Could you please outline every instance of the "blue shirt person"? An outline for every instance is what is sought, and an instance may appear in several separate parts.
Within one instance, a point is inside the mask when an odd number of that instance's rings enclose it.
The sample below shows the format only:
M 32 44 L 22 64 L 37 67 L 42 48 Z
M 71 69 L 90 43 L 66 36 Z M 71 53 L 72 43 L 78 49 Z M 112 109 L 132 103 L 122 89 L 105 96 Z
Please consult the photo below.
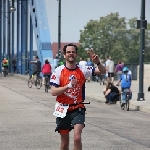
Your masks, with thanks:
M 125 89 L 130 89 L 132 81 L 131 75 L 129 73 L 128 75 L 129 68 L 128 67 L 124 67 L 123 69 L 123 73 L 120 78 L 120 79 L 117 84 L 118 86 L 120 81 L 121 83 L 121 89 L 123 93 L 122 94 L 122 100 L 125 100 L 126 98 L 126 94 Z M 130 97 L 131 99 L 131 96 Z

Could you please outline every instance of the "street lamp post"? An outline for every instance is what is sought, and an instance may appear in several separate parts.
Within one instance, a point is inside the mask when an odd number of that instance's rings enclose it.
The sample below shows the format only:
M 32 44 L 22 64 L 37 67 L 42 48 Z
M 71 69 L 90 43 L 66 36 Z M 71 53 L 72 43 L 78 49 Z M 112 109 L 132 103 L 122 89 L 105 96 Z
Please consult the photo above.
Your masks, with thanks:
M 20 35 L 21 31 L 21 14 L 20 16 L 21 12 L 20 6 L 21 8 L 20 3 L 21 2 L 17 1 L 17 73 L 19 74 L 21 70 L 19 68 L 20 57 L 21 53 L 20 54 L 21 44 L 21 33 Z
M 2 29 L 1 31 L 2 27 L 2 14 L 0 13 L 0 65 L 2 61 L 2 41 L 1 43 L 2 39 Z M 0 12 L 2 11 L 2 1 L 0 4 Z M 0 66 L 0 74 L 2 70 L 1 68 L 1 64 Z
M 137 28 L 140 29 L 140 45 L 139 60 L 139 91 L 137 101 L 142 101 L 146 99 L 144 99 L 143 86 L 143 79 L 144 75 L 143 77 L 144 71 L 144 61 L 145 45 L 145 30 L 147 27 L 147 21 L 145 19 L 145 0 L 141 0 L 141 20 L 137 20 Z
M 7 43 L 7 49 L 8 51 L 7 50 L 8 56 L 9 70 L 10 73 L 11 71 L 11 26 L 10 13 L 9 9 L 10 7 L 10 1 L 8 1 L 8 20 L 7 18 L 8 22 L 7 35 L 8 40 Z
M 5 14 L 4 13 L 3 15 L 3 58 L 6 57 L 6 18 Z M 3 5 L 2 3 L 3 7 L 2 11 L 3 9 L 3 13 L 7 12 L 6 11 L 6 1 L 3 1 Z
M 61 0 L 58 0 L 58 66 L 61 58 Z
M 11 32 L 12 34 L 11 38 L 12 44 L 12 56 L 11 57 L 13 60 L 14 56 L 14 13 L 11 13 L 12 19 L 11 17 L 12 28 Z M 14 0 L 12 0 L 12 6 L 10 8 L 10 13 L 13 7 L 14 9 Z M 11 67 L 11 72 L 13 72 L 13 67 Z

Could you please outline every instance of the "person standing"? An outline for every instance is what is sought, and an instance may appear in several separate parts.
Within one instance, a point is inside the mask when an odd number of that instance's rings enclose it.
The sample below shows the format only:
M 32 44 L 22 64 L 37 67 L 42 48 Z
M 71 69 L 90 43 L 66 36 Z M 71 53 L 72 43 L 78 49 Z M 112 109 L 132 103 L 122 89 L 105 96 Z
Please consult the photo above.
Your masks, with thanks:
M 124 68 L 124 63 L 123 63 L 120 61 L 118 61 L 118 63 L 115 68 L 115 72 L 117 75 L 117 77 L 118 81 L 119 81 L 122 74 L 123 66 Z
M 93 68 L 94 65 L 92 61 L 91 62 L 90 58 L 87 58 L 86 66 L 87 65 L 88 66 L 92 66 Z M 88 79 L 87 77 L 87 81 L 90 82 L 91 78 L 90 76 Z
M 87 58 L 87 60 L 86 65 L 89 66 L 94 66 L 93 62 L 89 59 L 91 58 Z
M 80 58 L 79 65 L 84 66 L 88 65 L 87 64 L 87 62 L 83 59 L 85 58 Z
M 55 110 L 53 114 L 57 117 L 56 119 L 56 123 L 57 125 L 55 131 L 59 131 L 61 138 L 61 150 L 69 150 L 69 133 L 73 128 L 74 130 L 74 150 L 82 150 L 81 134 L 84 127 L 85 117 L 85 111 L 86 109 L 83 103 L 85 99 L 85 85 L 86 79 L 92 75 L 99 73 L 105 74 L 106 71 L 104 66 L 100 63 L 98 56 L 91 51 L 88 52 L 92 60 L 97 65 L 96 69 L 91 66 L 77 65 L 76 61 L 77 57 L 77 51 L 78 49 L 76 45 L 70 43 L 70 44 L 64 46 L 63 50 L 66 61 L 65 65 L 60 66 L 56 68 L 54 74 L 53 72 L 50 81 L 51 89 L 51 93 L 53 96 L 57 96 L 56 101 Z
M 108 67 L 107 68 L 106 66 L 108 66 L 109 61 L 110 61 L 109 57 L 107 55 L 105 64 L 106 71 L 105 77 L 108 81 Z
M 16 72 L 16 59 L 14 57 L 12 60 L 12 64 L 14 75 Z
M 108 76 L 107 81 L 110 82 L 114 83 L 114 61 L 113 63 L 112 59 L 110 55 L 108 63 L 106 65 L 106 69 L 108 72 Z

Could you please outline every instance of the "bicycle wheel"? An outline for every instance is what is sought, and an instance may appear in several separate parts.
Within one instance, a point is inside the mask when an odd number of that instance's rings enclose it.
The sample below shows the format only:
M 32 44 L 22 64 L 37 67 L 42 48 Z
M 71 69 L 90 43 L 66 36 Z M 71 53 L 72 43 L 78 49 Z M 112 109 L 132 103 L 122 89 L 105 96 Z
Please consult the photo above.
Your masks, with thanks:
M 36 85 L 37 89 L 40 89 L 42 85 L 42 81 L 40 77 L 37 77 L 36 81 Z
M 125 106 L 125 105 L 122 101 L 121 99 L 120 101 L 120 105 L 122 110 L 124 110 Z
M 45 92 L 48 93 L 48 87 L 49 86 L 45 85 Z
M 126 104 L 126 110 L 129 111 L 129 100 L 127 98 L 126 102 L 125 106 Z
M 49 79 L 46 75 L 45 80 L 45 92 L 47 92 L 48 94 L 49 84 Z
M 30 77 L 28 80 L 28 87 L 31 88 L 32 88 L 32 79 Z
M 7 74 L 7 68 L 4 68 L 3 74 L 5 78 Z

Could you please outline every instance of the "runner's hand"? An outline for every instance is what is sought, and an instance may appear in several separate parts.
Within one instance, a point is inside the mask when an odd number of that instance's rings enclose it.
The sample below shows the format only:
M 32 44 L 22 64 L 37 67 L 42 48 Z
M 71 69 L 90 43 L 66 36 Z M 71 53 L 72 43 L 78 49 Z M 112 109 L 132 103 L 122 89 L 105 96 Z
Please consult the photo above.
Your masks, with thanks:
M 77 84 L 77 79 L 72 79 L 71 83 L 74 88 Z
M 100 61 L 98 55 L 95 54 L 93 50 L 94 49 L 91 49 L 87 51 L 87 53 L 90 57 L 92 61 L 96 64 L 98 64 Z
M 73 79 L 69 82 L 68 87 L 71 88 L 72 88 L 76 86 L 77 84 L 77 79 Z

